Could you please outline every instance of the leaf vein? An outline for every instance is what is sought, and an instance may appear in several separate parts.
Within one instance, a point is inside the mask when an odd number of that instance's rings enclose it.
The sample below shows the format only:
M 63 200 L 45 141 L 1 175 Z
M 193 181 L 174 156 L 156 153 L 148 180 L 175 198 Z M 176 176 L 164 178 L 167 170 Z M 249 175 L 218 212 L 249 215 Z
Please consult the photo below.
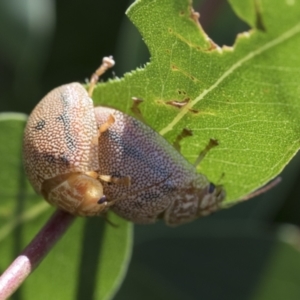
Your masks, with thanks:
M 295 35 L 300 32 L 300 22 L 298 24 L 282 34 L 276 38 L 270 41 L 259 48 L 250 52 L 250 53 L 239 60 L 235 63 L 220 76 L 210 88 L 206 89 L 197 97 L 192 101 L 182 108 L 176 116 L 165 128 L 161 129 L 159 133 L 163 135 L 172 130 L 175 125 L 188 113 L 190 109 L 194 106 L 208 94 L 215 89 L 228 77 L 237 69 L 250 60 L 268 50 L 282 43 Z

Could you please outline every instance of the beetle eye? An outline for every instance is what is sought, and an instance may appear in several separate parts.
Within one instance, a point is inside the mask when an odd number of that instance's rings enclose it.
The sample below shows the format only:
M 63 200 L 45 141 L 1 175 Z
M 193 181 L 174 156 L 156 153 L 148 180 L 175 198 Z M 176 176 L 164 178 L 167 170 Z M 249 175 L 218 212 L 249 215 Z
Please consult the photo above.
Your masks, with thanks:
M 215 185 L 212 183 L 210 183 L 208 191 L 209 193 L 213 193 L 215 190 Z
M 103 195 L 98 201 L 97 203 L 99 204 L 103 204 L 103 203 L 107 202 L 107 199 L 105 195 Z

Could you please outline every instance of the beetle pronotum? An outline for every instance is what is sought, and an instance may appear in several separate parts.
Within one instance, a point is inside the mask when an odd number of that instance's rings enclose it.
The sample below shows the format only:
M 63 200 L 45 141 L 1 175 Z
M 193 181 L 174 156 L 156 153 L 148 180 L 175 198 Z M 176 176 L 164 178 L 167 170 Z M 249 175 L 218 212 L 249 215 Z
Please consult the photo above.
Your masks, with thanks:
M 29 117 L 25 131 L 23 148 L 25 169 L 29 179 L 35 190 L 51 204 L 78 216 L 93 216 L 105 213 L 109 207 L 122 217 L 137 223 L 151 223 L 163 218 L 168 225 L 176 225 L 187 222 L 217 210 L 221 201 L 225 198 L 225 190 L 220 186 L 216 186 L 209 182 L 205 176 L 196 172 L 196 168 L 175 150 L 163 137 L 146 125 L 132 117 L 114 109 L 103 107 L 94 107 L 91 97 L 95 84 L 102 73 L 114 64 L 113 58 L 104 58 L 102 65 L 91 78 L 89 93 L 78 83 L 72 83 L 58 87 L 45 96 L 37 105 Z

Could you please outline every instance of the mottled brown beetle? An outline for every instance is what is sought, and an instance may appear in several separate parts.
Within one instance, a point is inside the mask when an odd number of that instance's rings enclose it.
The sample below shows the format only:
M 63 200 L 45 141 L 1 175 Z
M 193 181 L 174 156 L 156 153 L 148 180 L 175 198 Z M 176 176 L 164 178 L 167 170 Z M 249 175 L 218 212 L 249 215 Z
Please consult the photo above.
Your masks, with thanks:
M 159 219 L 164 219 L 167 225 L 178 225 L 209 214 L 217 210 L 225 195 L 224 189 L 209 182 L 205 176 L 196 172 L 196 168 L 183 157 L 159 134 L 146 125 L 132 117 L 113 109 L 102 107 L 93 107 L 91 96 L 99 76 L 107 69 L 115 64 L 110 56 L 103 59 L 103 64 L 92 76 L 88 93 L 80 83 L 67 84 L 54 89 L 39 102 L 29 117 L 25 131 L 23 148 L 25 169 L 29 179 L 37 193 L 41 194 L 49 203 L 72 214 L 82 216 L 93 216 L 105 213 L 109 207 L 122 217 L 137 223 L 152 223 Z

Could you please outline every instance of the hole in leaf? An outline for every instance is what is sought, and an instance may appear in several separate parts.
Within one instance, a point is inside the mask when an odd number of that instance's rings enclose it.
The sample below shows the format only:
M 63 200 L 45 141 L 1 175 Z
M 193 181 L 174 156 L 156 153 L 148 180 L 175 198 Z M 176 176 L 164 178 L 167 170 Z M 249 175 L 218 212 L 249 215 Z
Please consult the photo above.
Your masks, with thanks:
M 238 17 L 232 9 L 229 3 L 225 0 L 203 0 L 198 5 L 194 4 L 194 10 L 200 12 L 200 17 L 199 21 L 201 25 L 206 33 L 214 42 L 220 46 L 225 45 L 233 45 L 237 35 L 241 33 L 250 29 L 250 27 Z

